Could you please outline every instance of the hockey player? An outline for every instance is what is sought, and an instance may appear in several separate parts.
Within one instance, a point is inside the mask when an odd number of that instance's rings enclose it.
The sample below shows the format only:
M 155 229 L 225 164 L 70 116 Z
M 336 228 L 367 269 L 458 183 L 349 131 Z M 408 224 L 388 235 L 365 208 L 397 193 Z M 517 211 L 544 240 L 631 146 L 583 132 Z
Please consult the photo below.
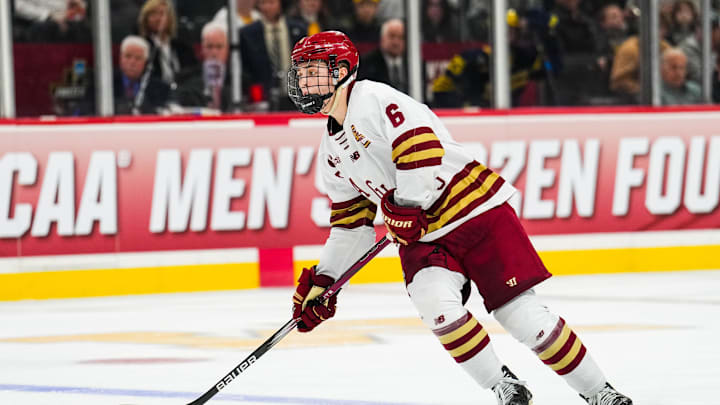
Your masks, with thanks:
M 371 81 L 355 81 L 359 59 L 355 46 L 344 33 L 329 30 L 304 38 L 292 50 L 292 67 L 288 74 L 289 95 L 299 110 L 308 114 L 321 113 L 328 116 L 327 128 L 319 149 L 319 169 L 332 202 L 331 229 L 318 265 L 303 271 L 293 299 L 294 317 L 301 318 L 298 330 L 306 333 L 335 314 L 336 296 L 321 305 L 306 305 L 328 286 L 376 240 L 373 224 L 378 205 L 383 213 L 386 226 L 400 246 L 399 250 L 407 291 L 422 319 L 457 363 L 483 388 L 492 389 L 500 405 L 527 405 L 532 403 L 532 392 L 496 356 L 485 328 L 464 307 L 473 281 L 483 297 L 486 308 L 512 336 L 529 347 L 591 405 L 631 405 L 631 399 L 619 393 L 609 384 L 581 341 L 565 321 L 540 303 L 532 287 L 551 276 L 537 255 L 508 200 L 516 190 L 503 178 L 472 158 L 450 135 L 438 117 L 426 106 L 386 85 Z

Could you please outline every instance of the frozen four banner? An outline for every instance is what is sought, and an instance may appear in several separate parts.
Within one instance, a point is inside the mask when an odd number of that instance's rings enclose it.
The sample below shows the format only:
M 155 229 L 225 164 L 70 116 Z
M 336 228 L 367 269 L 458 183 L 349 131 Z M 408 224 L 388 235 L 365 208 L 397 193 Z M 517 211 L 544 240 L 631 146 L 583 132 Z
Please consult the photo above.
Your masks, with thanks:
M 315 168 L 328 160 L 315 154 L 323 128 L 323 120 L 274 119 L 175 122 L 104 122 L 61 125 L 0 125 L 0 257 L 251 247 L 276 248 L 322 244 L 328 233 L 330 210 Z M 542 235 L 717 229 L 720 223 L 720 111 L 686 112 L 667 112 L 534 115 L 448 115 L 443 118 L 451 133 L 484 163 L 514 184 L 520 191 L 511 201 L 531 236 Z

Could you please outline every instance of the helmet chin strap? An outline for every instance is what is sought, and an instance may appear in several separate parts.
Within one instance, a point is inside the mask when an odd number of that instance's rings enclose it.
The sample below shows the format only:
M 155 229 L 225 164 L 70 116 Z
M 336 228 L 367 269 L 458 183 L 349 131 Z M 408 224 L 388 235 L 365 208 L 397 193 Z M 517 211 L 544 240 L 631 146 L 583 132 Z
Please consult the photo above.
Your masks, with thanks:
M 338 105 L 339 101 L 344 93 L 344 91 L 340 91 L 347 88 L 351 82 L 355 79 L 357 70 L 355 69 L 353 72 L 344 78 L 337 82 L 337 79 L 333 79 L 336 83 L 335 82 L 336 89 L 334 92 L 334 96 L 332 100 L 332 104 L 330 110 L 325 115 L 329 116 L 333 114 Z

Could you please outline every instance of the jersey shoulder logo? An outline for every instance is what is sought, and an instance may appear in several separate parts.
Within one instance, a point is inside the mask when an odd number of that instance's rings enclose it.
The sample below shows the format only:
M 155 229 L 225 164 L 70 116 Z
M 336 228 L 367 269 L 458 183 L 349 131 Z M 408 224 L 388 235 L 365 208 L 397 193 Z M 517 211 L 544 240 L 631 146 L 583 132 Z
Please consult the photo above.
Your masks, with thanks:
M 365 136 L 358 132 L 353 123 L 351 126 L 351 130 L 357 142 L 364 146 L 362 147 L 368 148 L 368 147 L 371 143 L 371 141 L 367 140 Z

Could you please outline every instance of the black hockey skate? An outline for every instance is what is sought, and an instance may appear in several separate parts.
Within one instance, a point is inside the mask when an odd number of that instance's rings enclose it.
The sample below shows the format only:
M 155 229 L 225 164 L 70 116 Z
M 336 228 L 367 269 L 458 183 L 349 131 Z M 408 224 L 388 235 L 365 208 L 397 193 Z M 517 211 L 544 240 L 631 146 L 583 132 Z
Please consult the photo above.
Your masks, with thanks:
M 532 405 L 532 395 L 525 385 L 526 385 L 525 381 L 518 380 L 516 376 L 511 372 L 507 366 L 502 367 L 503 376 L 500 380 L 492 389 L 496 396 L 498 405 Z
M 601 390 L 601 391 L 591 398 L 587 398 L 582 395 L 579 395 L 590 405 L 632 405 L 633 403 L 631 399 L 622 394 L 617 391 L 607 382 L 606 384 Z

